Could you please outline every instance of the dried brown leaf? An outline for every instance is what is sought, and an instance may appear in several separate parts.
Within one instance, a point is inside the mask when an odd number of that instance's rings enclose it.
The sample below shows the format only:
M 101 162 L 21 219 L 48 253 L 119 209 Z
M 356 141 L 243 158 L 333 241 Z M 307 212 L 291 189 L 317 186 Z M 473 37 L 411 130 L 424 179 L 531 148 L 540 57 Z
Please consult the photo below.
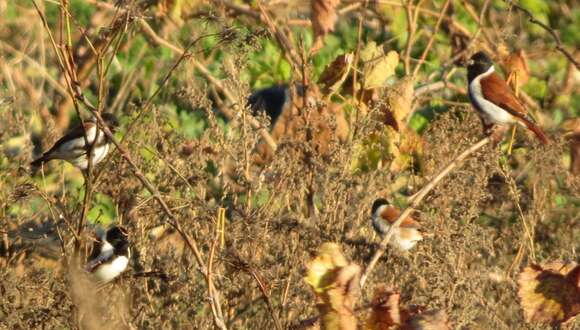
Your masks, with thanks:
M 386 108 L 382 109 L 386 112 L 390 112 L 386 116 L 392 117 L 396 122 L 395 130 L 399 130 L 406 126 L 405 123 L 405 119 L 411 111 L 414 92 L 413 78 L 403 78 L 397 82 L 390 88 L 387 90 L 386 101 Z
M 532 322 L 547 323 L 555 325 L 562 323 L 572 318 L 580 312 L 580 265 L 573 263 L 551 262 L 543 265 L 537 265 L 533 264 L 526 267 L 520 274 L 518 278 L 519 290 L 518 294 L 521 300 L 521 305 L 527 322 Z
M 322 41 L 325 35 L 334 30 L 334 26 L 337 20 L 337 15 L 336 8 L 340 2 L 340 0 L 311 0 L 311 18 L 314 35 L 316 40 L 313 49 L 317 49 L 320 48 Z
M 511 85 L 515 87 L 515 82 L 517 79 L 517 85 L 520 87 L 526 84 L 529 79 L 530 75 L 530 70 L 529 68 L 526 54 L 524 50 L 520 49 L 509 54 L 502 59 L 503 68 L 504 68 L 506 76 Z
M 325 94 L 336 93 L 341 87 L 344 82 L 348 76 L 351 69 L 354 56 L 352 53 L 349 53 L 337 56 L 334 61 L 329 64 L 325 69 L 318 80 L 319 84 L 326 86 L 323 91 Z
M 399 309 L 400 293 L 384 286 L 381 286 L 376 289 L 374 294 L 372 311 L 368 316 L 365 325 L 365 329 L 370 330 L 385 330 L 390 329 L 395 326 L 399 325 L 404 322 L 401 318 L 401 313 Z
M 446 313 L 441 310 L 424 311 L 423 307 L 403 308 L 400 305 L 400 293 L 390 288 L 383 286 L 379 286 L 375 291 L 372 310 L 365 323 L 365 329 L 370 330 L 386 330 L 390 329 L 411 330 L 448 330 L 450 327 Z

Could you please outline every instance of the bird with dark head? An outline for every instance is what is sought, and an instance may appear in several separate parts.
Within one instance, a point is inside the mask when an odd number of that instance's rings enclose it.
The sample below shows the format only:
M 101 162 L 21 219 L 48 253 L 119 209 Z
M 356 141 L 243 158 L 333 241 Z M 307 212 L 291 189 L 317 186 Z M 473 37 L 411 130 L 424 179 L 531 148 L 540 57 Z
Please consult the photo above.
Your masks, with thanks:
M 385 199 L 379 198 L 373 202 L 371 210 L 371 219 L 374 230 L 382 237 L 384 237 L 401 213 L 399 209 L 393 206 Z M 423 236 L 419 229 L 421 228 L 420 224 L 411 217 L 408 217 L 403 220 L 398 228 L 394 229 L 393 234 L 390 239 L 389 244 L 397 248 L 402 251 L 407 251 L 416 245 L 417 242 L 422 240 Z
M 543 144 L 550 142 L 544 132 L 538 127 L 533 118 L 529 116 L 527 110 L 504 80 L 496 73 L 492 60 L 485 53 L 480 51 L 472 56 L 468 62 L 467 68 L 468 72 L 468 92 L 471 102 L 481 119 L 487 132 L 490 132 L 494 125 L 504 126 L 514 124 L 519 124 L 532 131 Z
M 94 118 L 92 118 L 75 127 L 62 137 L 47 151 L 40 157 L 31 163 L 31 167 L 34 169 L 51 160 L 56 159 L 65 160 L 81 170 L 86 170 L 88 166 L 88 149 L 92 150 L 91 157 L 92 167 L 103 160 L 108 153 L 110 148 L 111 142 L 110 140 L 101 129 L 97 129 L 97 124 Z M 116 117 L 110 113 L 102 113 L 101 117 L 110 130 L 114 132 L 119 125 Z
M 128 237 L 128 233 L 126 229 L 120 226 L 113 226 L 105 234 L 97 238 L 93 246 L 93 249 L 86 266 L 86 270 L 91 273 L 95 280 L 100 283 L 107 283 L 114 279 L 118 276 L 126 269 L 129 262 L 130 254 L 129 242 Z

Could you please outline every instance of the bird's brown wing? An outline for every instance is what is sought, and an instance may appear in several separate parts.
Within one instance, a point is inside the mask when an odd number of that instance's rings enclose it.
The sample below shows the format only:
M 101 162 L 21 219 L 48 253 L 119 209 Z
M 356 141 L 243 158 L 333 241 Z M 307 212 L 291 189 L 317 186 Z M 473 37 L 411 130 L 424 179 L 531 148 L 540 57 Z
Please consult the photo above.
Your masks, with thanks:
M 380 216 L 391 224 L 394 223 L 399 216 L 401 212 L 397 208 L 390 206 L 389 206 L 385 208 L 385 209 L 381 214 Z M 408 215 L 402 222 L 400 226 L 400 227 L 407 228 L 420 228 L 420 224 Z
M 549 140 L 543 131 L 536 125 L 534 120 L 529 116 L 525 107 L 521 103 L 504 80 L 500 76 L 495 73 L 493 73 L 481 80 L 481 87 L 484 98 L 505 110 L 522 122 L 525 126 L 535 134 L 542 143 L 548 144 Z
M 480 80 L 482 93 L 485 99 L 504 109 L 510 113 L 510 114 L 519 118 L 524 118 L 528 120 L 527 111 L 525 108 L 517 98 L 505 81 L 497 73 L 493 73 Z

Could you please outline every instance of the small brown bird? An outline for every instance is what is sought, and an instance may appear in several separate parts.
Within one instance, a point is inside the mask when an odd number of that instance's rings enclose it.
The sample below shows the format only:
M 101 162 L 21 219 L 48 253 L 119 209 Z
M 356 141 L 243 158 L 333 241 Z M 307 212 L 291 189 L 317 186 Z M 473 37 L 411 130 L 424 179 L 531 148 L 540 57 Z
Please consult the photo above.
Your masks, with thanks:
M 56 142 L 53 147 L 31 163 L 32 168 L 38 167 L 44 163 L 54 159 L 58 159 L 65 160 L 81 170 L 86 170 L 88 166 L 87 153 L 97 137 L 97 141 L 92 150 L 92 165 L 94 166 L 105 158 L 110 148 L 110 141 L 101 130 L 97 131 L 97 125 L 93 117 L 89 120 L 84 122 L 84 125 L 79 125 L 70 131 Z M 114 131 L 118 125 L 118 121 L 114 115 L 109 113 L 103 113 L 101 116 L 111 131 Z M 91 146 L 87 147 L 85 141 L 85 131 L 87 141 Z
M 488 133 L 495 124 L 503 126 L 516 123 L 521 125 L 532 131 L 543 144 L 550 142 L 544 132 L 538 127 L 533 119 L 527 113 L 527 111 L 504 80 L 495 72 L 494 66 L 490 58 L 483 52 L 479 52 L 472 56 L 468 63 L 468 76 L 469 86 L 468 91 L 471 102 L 481 118 L 485 128 Z
M 394 232 L 389 242 L 388 243 L 402 251 L 407 251 L 416 245 L 417 242 L 422 240 L 423 236 L 420 231 L 420 224 L 411 217 L 408 217 L 403 220 L 398 228 L 394 230 Z M 381 198 L 375 200 L 372 206 L 372 225 L 376 232 L 382 237 L 384 237 L 392 225 L 400 215 L 400 210 L 393 206 L 385 199 Z

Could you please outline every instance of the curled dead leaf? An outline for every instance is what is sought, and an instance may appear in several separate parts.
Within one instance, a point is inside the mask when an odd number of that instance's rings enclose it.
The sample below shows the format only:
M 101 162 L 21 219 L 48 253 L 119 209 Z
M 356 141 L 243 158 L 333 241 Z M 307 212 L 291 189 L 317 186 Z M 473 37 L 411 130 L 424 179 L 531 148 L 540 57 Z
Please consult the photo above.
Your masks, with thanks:
M 315 50 L 319 49 L 322 45 L 322 40 L 327 33 L 334 31 L 334 26 L 337 20 L 337 15 L 336 8 L 340 2 L 340 0 L 311 0 L 311 20 L 315 39 L 315 43 L 312 48 Z
M 372 309 L 367 318 L 365 324 L 365 329 L 370 330 L 385 330 L 390 329 L 394 326 L 399 325 L 403 322 L 401 313 L 399 309 L 400 293 L 390 288 L 383 286 L 379 286 L 375 291 L 372 305 Z
M 580 265 L 574 263 L 551 262 L 543 265 L 537 265 L 533 264 L 526 267 L 519 275 L 518 279 L 519 289 L 518 293 L 526 321 L 529 322 L 548 323 L 554 325 L 560 324 L 576 316 L 580 311 Z
M 360 57 L 363 63 L 363 89 L 367 90 L 380 87 L 383 87 L 387 79 L 394 74 L 399 61 L 399 57 L 398 53 L 394 51 L 390 51 L 385 55 L 382 46 L 377 46 L 375 42 L 369 42 L 362 51 L 361 49 Z
M 389 123 L 395 130 L 400 131 L 405 126 L 405 120 L 411 111 L 414 92 L 413 78 L 407 77 L 398 81 L 391 87 L 387 89 L 386 93 L 384 106 L 381 109 L 386 117 L 394 119 L 394 124 Z
M 383 286 L 379 286 L 375 291 L 372 305 L 372 309 L 367 318 L 365 324 L 365 329 L 370 330 L 388 330 L 392 329 L 409 330 L 446 330 L 450 329 L 450 325 L 448 321 L 447 314 L 441 310 L 436 310 L 424 311 L 423 307 L 403 308 L 400 305 L 400 293 L 390 288 Z
M 337 56 L 334 61 L 329 64 L 325 69 L 318 80 L 319 84 L 324 85 L 323 92 L 328 95 L 336 93 L 341 87 L 347 78 L 351 70 L 352 65 L 354 57 L 355 56 L 351 53 L 341 55 Z
M 317 297 L 317 306 L 320 312 L 321 324 L 323 329 L 333 329 L 354 330 L 357 326 L 357 320 L 354 314 L 353 309 L 354 304 L 357 300 L 360 293 L 359 288 L 360 267 L 347 261 L 338 245 L 334 243 L 325 243 L 321 247 L 316 257 L 307 264 L 307 273 L 305 280 L 312 288 Z

